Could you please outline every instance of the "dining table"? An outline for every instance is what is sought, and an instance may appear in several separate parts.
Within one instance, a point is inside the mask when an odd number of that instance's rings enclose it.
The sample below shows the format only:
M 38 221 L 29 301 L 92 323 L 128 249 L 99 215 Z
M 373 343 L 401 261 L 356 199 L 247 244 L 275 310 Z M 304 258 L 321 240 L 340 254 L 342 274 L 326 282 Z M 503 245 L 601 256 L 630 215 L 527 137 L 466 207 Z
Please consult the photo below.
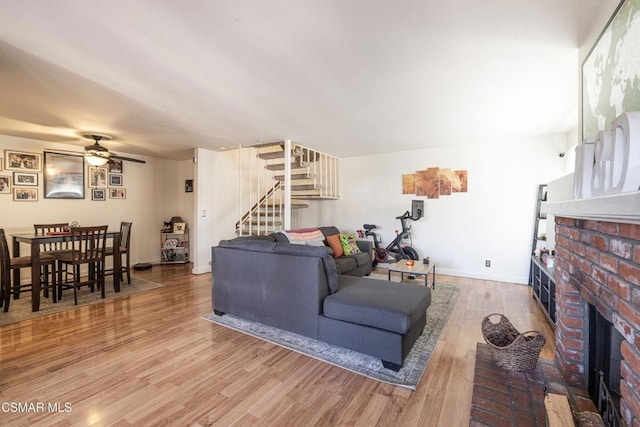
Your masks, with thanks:
M 49 243 L 68 242 L 72 240 L 70 232 L 53 232 L 42 234 L 37 234 L 33 233 L 17 233 L 11 234 L 13 247 L 13 257 L 19 257 L 21 243 L 30 246 L 31 263 L 31 292 L 32 312 L 39 311 L 40 307 L 41 275 L 40 277 L 41 266 L 40 257 L 42 244 Z M 120 247 L 120 231 L 107 231 L 106 236 L 108 238 L 113 239 L 114 255 L 114 265 L 113 284 L 115 292 L 120 292 L 120 276 L 117 272 L 121 271 L 121 256 L 119 256 L 118 248 Z M 18 289 L 20 285 L 20 273 L 19 270 L 14 273 L 13 281 L 14 289 Z

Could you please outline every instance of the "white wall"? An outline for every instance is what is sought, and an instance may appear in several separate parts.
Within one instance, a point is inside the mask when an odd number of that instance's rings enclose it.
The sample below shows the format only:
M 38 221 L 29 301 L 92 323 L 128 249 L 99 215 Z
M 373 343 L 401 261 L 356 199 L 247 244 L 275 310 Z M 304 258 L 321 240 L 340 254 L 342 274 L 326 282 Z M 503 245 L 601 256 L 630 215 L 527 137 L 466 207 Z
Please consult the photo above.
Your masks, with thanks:
M 422 257 L 429 256 L 437 265 L 437 270 L 442 273 L 468 277 L 523 283 L 527 283 L 531 242 L 538 185 L 562 174 L 565 162 L 558 156 L 558 140 L 564 141 L 564 136 L 555 135 L 513 142 L 446 147 L 348 158 L 340 160 L 341 199 L 337 201 L 317 201 L 304 216 L 302 226 L 335 225 L 342 230 L 351 232 L 362 228 L 363 223 L 377 223 L 379 233 L 386 243 L 395 237 L 394 230 L 401 226 L 395 218 L 410 208 L 412 198 L 425 200 L 425 218 L 412 223 L 413 245 Z M 430 167 L 464 169 L 468 171 L 468 192 L 432 199 L 402 194 L 402 175 Z M 485 268 L 485 260 L 491 260 L 491 268 Z
M 7 233 L 18 232 L 32 232 L 34 223 L 70 222 L 77 221 L 82 225 L 97 224 L 108 224 L 110 229 L 118 229 L 121 221 L 132 221 L 131 263 L 144 262 L 158 263 L 160 259 L 160 231 L 164 220 L 168 220 L 173 216 L 181 216 L 189 223 L 193 215 L 193 204 L 188 201 L 189 196 L 184 194 L 184 177 L 190 175 L 187 165 L 183 162 L 150 157 L 136 156 L 146 161 L 146 165 L 123 161 L 123 187 L 127 191 L 125 200 L 92 201 L 90 190 L 85 187 L 85 200 L 67 200 L 45 199 L 43 192 L 43 175 L 39 173 L 39 202 L 14 202 L 11 195 L 0 194 L 0 225 Z M 77 152 L 83 151 L 80 147 L 0 135 L 0 157 L 5 157 L 4 149 L 41 153 L 45 150 L 63 150 Z M 2 170 L 0 174 L 12 176 L 12 171 Z
M 217 245 L 220 240 L 235 238 L 235 223 L 239 217 L 238 176 L 238 151 L 216 152 L 204 149 L 197 149 L 196 180 L 195 184 L 196 202 L 195 211 L 196 233 L 194 233 L 194 243 L 196 251 L 193 257 L 193 274 L 200 274 L 210 271 L 211 247 Z

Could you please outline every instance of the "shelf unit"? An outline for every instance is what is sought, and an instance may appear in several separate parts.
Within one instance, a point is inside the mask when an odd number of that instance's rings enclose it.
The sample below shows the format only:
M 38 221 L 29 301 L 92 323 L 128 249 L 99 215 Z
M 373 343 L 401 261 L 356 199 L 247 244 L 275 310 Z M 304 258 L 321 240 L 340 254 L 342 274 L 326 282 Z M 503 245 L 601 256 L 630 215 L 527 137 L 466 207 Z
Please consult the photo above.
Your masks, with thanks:
M 541 261 L 540 257 L 532 256 L 531 261 L 529 284 L 532 288 L 534 297 L 542 309 L 547 319 L 552 326 L 552 328 L 555 324 L 556 304 L 555 294 L 556 286 L 554 275 L 554 268 L 549 268 Z
M 189 262 L 189 231 L 188 229 L 181 233 L 173 233 L 161 232 L 161 264 L 183 264 Z
M 546 242 L 546 237 L 547 226 L 546 221 L 546 214 L 541 213 L 541 204 L 546 201 L 547 195 L 547 184 L 541 184 L 538 188 L 538 193 L 536 202 L 536 206 L 534 228 L 532 239 L 532 244 L 531 255 L 534 255 L 539 246 L 540 242 Z

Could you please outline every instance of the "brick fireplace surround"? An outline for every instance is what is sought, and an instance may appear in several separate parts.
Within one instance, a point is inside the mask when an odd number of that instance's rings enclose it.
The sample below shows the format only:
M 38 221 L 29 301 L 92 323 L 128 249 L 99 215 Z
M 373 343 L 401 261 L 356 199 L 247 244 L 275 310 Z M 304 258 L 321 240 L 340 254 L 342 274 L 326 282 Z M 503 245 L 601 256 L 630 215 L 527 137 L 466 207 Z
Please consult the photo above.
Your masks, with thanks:
M 600 314 L 614 325 L 624 338 L 621 348 L 622 357 L 620 390 L 621 394 L 620 414 L 627 426 L 640 426 L 640 225 L 564 217 L 556 214 L 556 265 L 555 269 L 557 310 L 556 317 L 556 360 L 568 385 L 586 389 L 588 363 L 587 320 L 588 303 L 594 305 Z

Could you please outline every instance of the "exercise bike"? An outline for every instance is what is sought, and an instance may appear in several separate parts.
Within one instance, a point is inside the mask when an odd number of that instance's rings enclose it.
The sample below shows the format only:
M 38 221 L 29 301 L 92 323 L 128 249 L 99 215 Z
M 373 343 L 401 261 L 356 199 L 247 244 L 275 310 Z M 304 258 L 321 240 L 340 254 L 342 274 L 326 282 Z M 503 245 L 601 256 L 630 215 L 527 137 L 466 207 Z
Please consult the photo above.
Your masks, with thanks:
M 377 228 L 375 224 L 364 224 L 363 227 L 366 230 L 363 235 L 372 237 L 374 243 L 375 251 L 374 255 L 376 263 L 386 262 L 391 257 L 395 262 L 402 259 L 419 260 L 418 252 L 410 246 L 402 246 L 402 241 L 406 238 L 410 236 L 409 232 L 411 227 L 407 225 L 407 220 L 417 220 L 422 217 L 423 209 L 423 205 L 422 201 L 413 201 L 411 215 L 408 210 L 402 215 L 395 218 L 401 221 L 402 230 L 399 233 L 396 229 L 396 236 L 393 241 L 388 244 L 385 248 L 380 247 L 381 241 L 373 230 Z

